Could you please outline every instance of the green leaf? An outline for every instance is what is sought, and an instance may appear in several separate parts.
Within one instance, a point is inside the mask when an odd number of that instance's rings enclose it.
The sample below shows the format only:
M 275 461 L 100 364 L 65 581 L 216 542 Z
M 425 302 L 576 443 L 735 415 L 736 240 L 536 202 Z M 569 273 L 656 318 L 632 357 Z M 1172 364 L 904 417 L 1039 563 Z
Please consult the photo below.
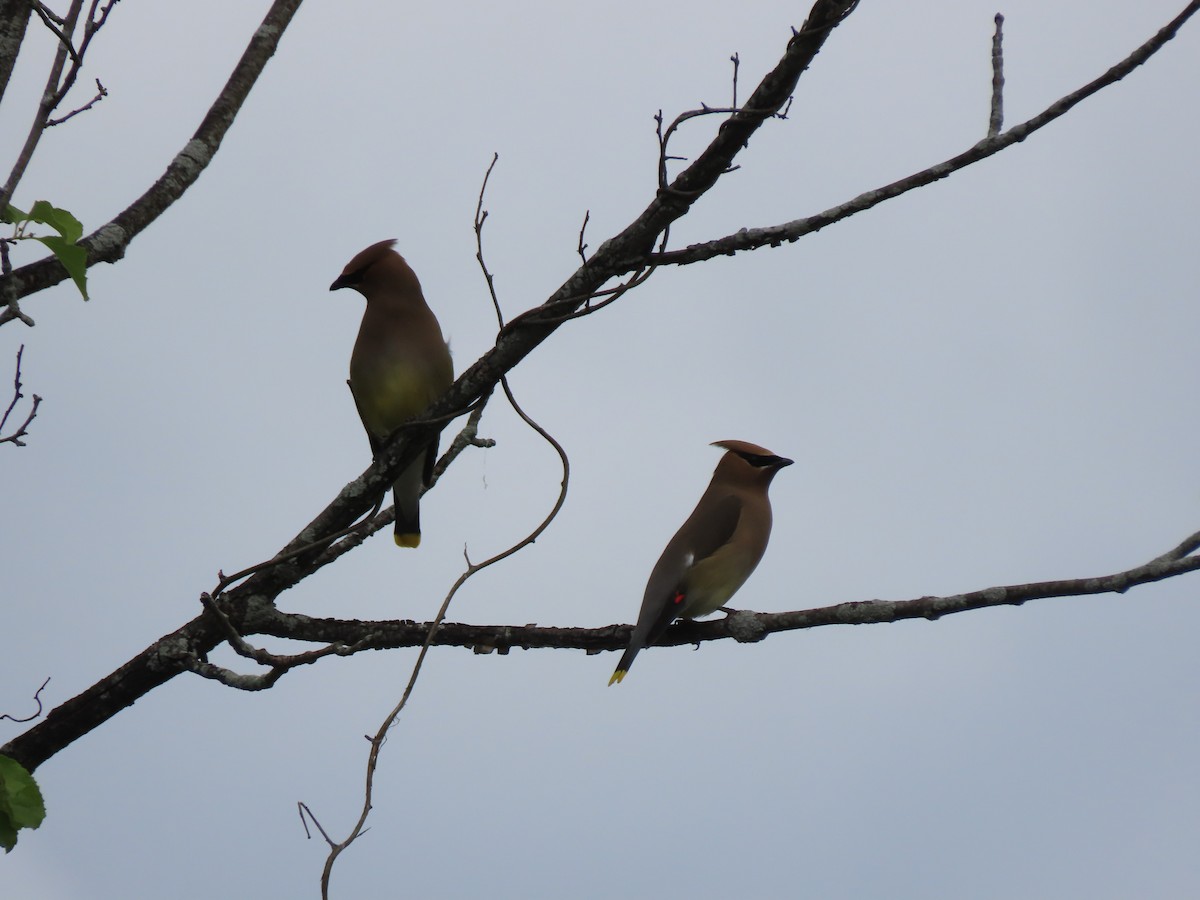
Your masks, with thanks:
M 21 221 L 25 221 L 29 218 L 28 214 L 22 211 L 11 204 L 7 204 L 5 209 L 0 217 L 0 221 L 10 224 L 14 224 Z
M 86 280 L 87 252 L 77 244 L 83 234 L 82 224 L 69 211 L 56 207 L 48 201 L 38 200 L 27 214 L 8 203 L 0 219 L 14 224 L 29 222 L 48 225 L 59 232 L 58 236 L 27 236 L 39 241 L 54 253 L 74 281 L 84 299 L 88 299 Z
M 53 252 L 71 276 L 84 299 L 88 299 L 86 284 L 87 256 L 86 250 L 73 242 L 69 242 L 63 237 L 51 236 L 35 238 Z
M 19 828 L 37 828 L 45 818 L 45 810 L 43 798 L 35 780 L 27 770 L 14 760 L 5 756 L 0 756 L 0 846 L 4 847 L 6 852 L 11 851 L 16 843 Z
M 27 217 L 32 221 L 48 225 L 56 229 L 68 243 L 74 244 L 82 237 L 83 231 L 82 225 L 69 211 L 55 207 L 47 201 L 42 200 L 35 202 Z

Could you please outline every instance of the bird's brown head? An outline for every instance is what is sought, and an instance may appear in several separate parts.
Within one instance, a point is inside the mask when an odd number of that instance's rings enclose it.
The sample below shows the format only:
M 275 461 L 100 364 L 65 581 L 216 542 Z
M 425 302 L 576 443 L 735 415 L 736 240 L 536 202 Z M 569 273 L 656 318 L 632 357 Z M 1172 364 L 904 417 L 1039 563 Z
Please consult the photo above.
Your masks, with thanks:
M 415 288 L 418 292 L 420 288 L 415 275 L 404 259 L 393 248 L 395 239 L 388 239 L 373 244 L 358 253 L 346 265 L 341 274 L 330 286 L 330 291 L 350 287 L 369 298 L 372 287 L 383 285 Z
M 777 455 L 763 447 L 749 442 L 734 440 L 714 441 L 712 445 L 727 450 L 718 467 L 729 469 L 730 474 L 768 483 L 780 469 L 793 464 L 793 460 Z

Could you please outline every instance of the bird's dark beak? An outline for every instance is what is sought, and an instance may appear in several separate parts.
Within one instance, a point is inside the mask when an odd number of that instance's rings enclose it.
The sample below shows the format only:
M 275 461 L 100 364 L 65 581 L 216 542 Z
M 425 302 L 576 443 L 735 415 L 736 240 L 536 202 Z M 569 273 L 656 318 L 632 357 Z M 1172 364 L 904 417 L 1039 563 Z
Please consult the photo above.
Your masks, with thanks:
M 774 459 L 774 466 L 777 468 L 781 468 L 792 465 L 795 462 L 791 459 L 777 456 Z
M 340 289 L 348 286 L 350 282 L 348 280 L 346 276 L 341 276 L 330 285 L 329 290 L 332 291 Z

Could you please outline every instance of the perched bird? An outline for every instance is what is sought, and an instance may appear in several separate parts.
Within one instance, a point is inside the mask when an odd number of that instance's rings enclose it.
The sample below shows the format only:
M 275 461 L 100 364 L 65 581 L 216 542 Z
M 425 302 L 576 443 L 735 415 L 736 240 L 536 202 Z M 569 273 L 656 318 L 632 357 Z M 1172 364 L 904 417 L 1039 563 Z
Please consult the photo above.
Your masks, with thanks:
M 752 443 L 730 440 L 712 444 L 727 451 L 718 463 L 710 483 L 690 516 L 670 541 L 650 574 L 637 622 L 629 644 L 608 684 L 621 683 L 639 650 L 656 642 L 676 617 L 693 618 L 711 613 L 724 605 L 749 577 L 765 553 L 773 521 L 767 489 L 777 472 L 793 462 Z
M 405 260 L 392 249 L 394 239 L 375 243 L 354 256 L 330 287 L 331 291 L 350 286 L 366 298 L 366 307 L 351 357 L 349 385 L 373 452 L 376 456 L 393 431 L 418 414 L 453 383 L 453 369 L 449 350 L 437 319 L 425 301 L 419 281 Z M 420 456 L 400 474 L 392 487 L 395 505 L 395 543 L 402 547 L 416 547 L 420 544 L 419 499 L 422 487 L 430 482 L 439 442 L 435 436 Z

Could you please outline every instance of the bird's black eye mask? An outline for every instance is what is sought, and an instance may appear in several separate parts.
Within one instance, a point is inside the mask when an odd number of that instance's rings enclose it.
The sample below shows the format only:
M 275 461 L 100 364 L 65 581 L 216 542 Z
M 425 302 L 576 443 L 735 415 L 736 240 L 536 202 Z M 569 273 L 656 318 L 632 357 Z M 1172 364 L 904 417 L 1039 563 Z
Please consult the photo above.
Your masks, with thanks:
M 753 467 L 760 468 L 776 468 L 788 465 L 791 461 L 775 455 L 767 455 L 739 452 L 738 455 Z

